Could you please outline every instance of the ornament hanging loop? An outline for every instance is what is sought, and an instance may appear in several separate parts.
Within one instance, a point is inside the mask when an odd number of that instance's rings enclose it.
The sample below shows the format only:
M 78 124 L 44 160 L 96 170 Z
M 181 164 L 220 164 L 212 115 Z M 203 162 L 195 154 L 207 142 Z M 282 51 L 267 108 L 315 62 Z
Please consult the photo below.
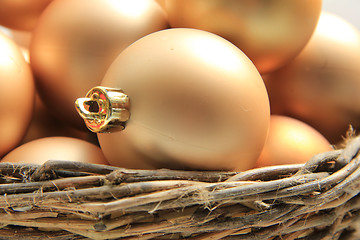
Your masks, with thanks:
M 92 131 L 98 133 L 102 133 L 120 131 L 124 129 L 127 121 L 129 120 L 130 116 L 129 107 L 130 109 L 130 101 L 128 96 L 120 89 L 99 86 L 93 88 L 88 92 L 84 98 L 78 98 L 75 103 L 76 110 L 79 114 L 84 120 L 87 127 Z

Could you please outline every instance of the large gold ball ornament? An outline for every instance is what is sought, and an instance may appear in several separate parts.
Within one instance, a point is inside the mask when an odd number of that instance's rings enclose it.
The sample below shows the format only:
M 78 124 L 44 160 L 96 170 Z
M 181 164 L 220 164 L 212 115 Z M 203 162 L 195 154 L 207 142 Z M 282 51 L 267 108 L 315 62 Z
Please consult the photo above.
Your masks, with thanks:
M 77 97 L 86 94 L 87 90 L 95 85 L 99 85 L 107 68 L 118 54 L 125 48 L 136 40 L 148 34 L 168 27 L 166 15 L 161 7 L 154 0 L 55 0 L 48 7 L 41 16 L 33 33 L 30 49 L 30 61 L 35 74 L 40 97 L 46 105 L 58 118 L 79 128 L 83 126 L 81 119 L 74 109 L 73 104 Z
M 350 24 L 341 18 L 328 13 L 322 13 L 317 27 L 310 41 L 301 53 L 290 63 L 282 69 L 266 76 L 266 85 L 268 90 L 271 103 L 271 109 L 274 114 L 285 114 L 299 119 L 313 126 L 325 136 L 330 142 L 334 144 L 342 140 L 351 124 L 355 129 L 360 129 L 360 108 L 358 103 L 360 102 L 360 74 L 359 70 L 360 56 L 360 34 L 358 30 Z
M 24 136 L 31 119 L 34 104 L 35 90 L 33 77 L 29 66 L 15 42 L 9 38 L 4 34 L 0 32 L 0 107 L 1 111 L 0 118 L 0 158 L 9 151 L 18 145 Z
M 44 10 L 52 0 L 0 0 L 0 24 L 9 28 L 26 31 L 31 31 L 35 26 L 37 22 L 39 17 Z
M 203 169 L 243 170 L 252 168 L 261 151 L 267 135 L 270 113 L 268 97 L 262 78 L 254 65 L 242 51 L 226 40 L 214 34 L 202 30 L 177 28 L 160 31 L 147 35 L 134 43 L 121 53 L 108 70 L 101 85 L 110 89 L 99 88 L 91 91 L 87 98 L 78 100 L 77 106 L 81 114 L 87 121 L 90 127 L 95 127 L 101 123 L 99 116 L 110 114 L 105 108 L 106 95 L 110 97 L 118 93 L 117 99 L 125 99 L 122 103 L 113 104 L 124 108 L 113 108 L 113 114 L 120 114 L 124 119 L 129 118 L 123 131 L 98 134 L 100 145 L 110 164 L 124 167 L 139 168 L 144 166 Z M 115 89 L 120 89 L 129 97 L 129 103 L 120 91 Z M 110 119 L 110 125 L 115 121 Z M 125 109 L 129 109 L 129 116 Z
M 225 0 L 167 0 L 165 4 L 171 27 L 185 27 L 201 29 L 217 34 L 229 40 L 242 50 L 254 63 L 261 73 L 270 72 L 281 67 L 298 54 L 308 41 L 316 26 L 320 13 L 322 5 L 322 0 Z

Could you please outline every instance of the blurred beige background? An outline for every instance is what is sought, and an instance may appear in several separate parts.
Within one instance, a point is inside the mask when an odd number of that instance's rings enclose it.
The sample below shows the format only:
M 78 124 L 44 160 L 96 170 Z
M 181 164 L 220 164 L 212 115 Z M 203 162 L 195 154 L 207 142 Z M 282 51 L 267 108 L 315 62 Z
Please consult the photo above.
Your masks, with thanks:
M 323 0 L 323 10 L 336 14 L 339 16 L 343 17 L 343 18 L 351 23 L 360 30 L 360 0 Z

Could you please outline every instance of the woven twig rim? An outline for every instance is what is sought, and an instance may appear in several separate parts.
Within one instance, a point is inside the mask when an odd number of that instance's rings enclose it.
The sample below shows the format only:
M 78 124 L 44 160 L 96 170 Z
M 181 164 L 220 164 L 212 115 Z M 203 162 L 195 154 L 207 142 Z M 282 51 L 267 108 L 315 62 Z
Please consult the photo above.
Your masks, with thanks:
M 198 171 L 184 171 L 163 169 L 155 170 L 133 170 L 102 165 L 63 161 L 48 161 L 43 165 L 0 163 L 0 209 L 1 239 L 203 239 L 244 239 L 248 240 L 277 239 L 359 239 L 357 234 L 360 217 L 360 198 L 358 194 L 360 190 L 360 137 L 353 137 L 344 148 L 316 155 L 305 164 L 287 165 L 259 168 L 244 172 Z

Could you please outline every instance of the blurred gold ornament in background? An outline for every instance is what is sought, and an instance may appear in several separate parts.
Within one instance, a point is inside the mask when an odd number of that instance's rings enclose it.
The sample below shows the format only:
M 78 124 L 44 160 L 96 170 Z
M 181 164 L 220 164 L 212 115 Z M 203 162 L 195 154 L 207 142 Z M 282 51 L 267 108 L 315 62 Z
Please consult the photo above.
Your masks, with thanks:
M 166 0 L 165 5 L 171 27 L 186 27 L 195 28 L 208 31 L 219 35 L 232 42 L 238 47 L 251 59 L 262 74 L 270 72 L 280 68 L 297 55 L 309 40 L 316 26 L 320 13 L 322 4 L 321 0 L 225 0 Z
M 294 60 L 278 71 L 270 74 L 264 77 L 269 95 L 272 113 L 289 115 L 305 122 L 317 129 L 321 133 L 333 144 L 340 142 L 351 124 L 355 130 L 360 129 L 360 85 L 360 71 L 359 67 L 360 59 L 360 31 L 346 21 L 335 15 L 323 12 L 321 15 L 318 25 L 310 41 L 302 51 Z

